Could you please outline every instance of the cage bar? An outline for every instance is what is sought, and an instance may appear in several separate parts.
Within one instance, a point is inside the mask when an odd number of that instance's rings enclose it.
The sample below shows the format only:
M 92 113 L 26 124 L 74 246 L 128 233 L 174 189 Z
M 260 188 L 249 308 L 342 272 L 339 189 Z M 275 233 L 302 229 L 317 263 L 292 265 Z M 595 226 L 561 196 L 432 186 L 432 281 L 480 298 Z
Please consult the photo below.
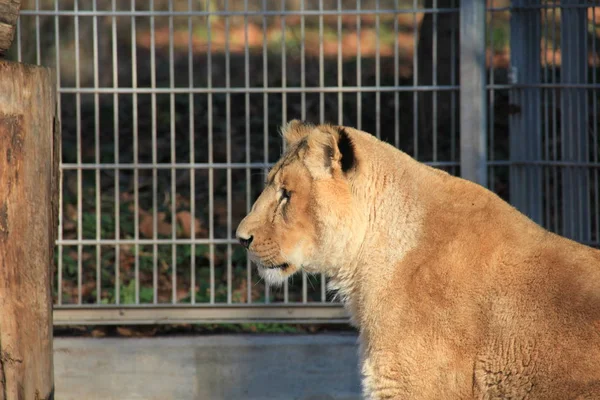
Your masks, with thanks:
M 460 80 L 461 84 L 460 97 L 460 151 L 461 157 L 460 164 L 462 177 L 473 181 L 483 186 L 487 186 L 486 110 L 485 61 L 486 44 L 485 39 L 485 3 L 478 0 L 461 0 L 460 5 L 461 14 L 460 19 L 460 40 L 461 46 L 460 53 Z
M 581 4 L 579 0 L 561 0 L 561 10 L 561 56 L 562 60 L 560 77 L 563 84 L 586 84 L 588 80 L 587 10 L 583 8 L 575 8 L 567 7 Z M 589 170 L 585 168 L 568 167 L 562 169 L 562 199 L 563 235 L 575 240 L 584 241 L 589 241 L 591 237 L 590 193 Z M 589 162 L 588 121 L 588 106 L 586 89 L 582 88 L 570 87 L 563 90 L 561 96 L 561 159 L 565 161 L 584 163 Z
M 511 83 L 516 84 L 524 82 L 534 86 L 525 88 L 516 88 L 510 91 L 510 102 L 520 110 L 511 114 L 509 118 L 510 134 L 510 158 L 515 164 L 511 165 L 510 180 L 510 199 L 512 204 L 527 215 L 537 223 L 542 224 L 542 170 L 536 166 L 519 164 L 526 160 L 540 161 L 542 155 L 541 112 L 541 89 L 535 86 L 541 84 L 541 62 L 540 58 L 541 26 L 541 14 L 539 8 L 518 8 L 522 6 L 535 6 L 540 4 L 539 0 L 513 0 L 514 8 L 511 12 Z

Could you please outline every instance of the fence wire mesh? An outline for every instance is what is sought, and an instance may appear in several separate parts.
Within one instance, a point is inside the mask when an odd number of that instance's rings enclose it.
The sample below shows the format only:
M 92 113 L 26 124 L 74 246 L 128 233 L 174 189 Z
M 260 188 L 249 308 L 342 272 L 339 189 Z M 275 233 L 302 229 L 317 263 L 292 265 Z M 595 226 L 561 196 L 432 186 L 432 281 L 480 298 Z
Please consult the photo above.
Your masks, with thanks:
M 487 174 L 487 186 L 549 229 L 593 246 L 600 244 L 598 112 L 598 44 L 600 7 L 581 1 L 490 0 L 479 15 L 476 0 L 342 0 L 218 1 L 25 0 L 23 4 L 11 59 L 55 68 L 62 124 L 61 203 L 55 279 L 55 324 L 288 320 L 293 321 L 346 321 L 344 311 L 327 290 L 324 277 L 302 274 L 277 291 L 265 286 L 234 239 L 235 228 L 261 190 L 265 173 L 284 148 L 277 128 L 291 118 L 353 125 L 393 144 L 419 160 L 461 176 L 473 171 L 461 171 L 461 162 L 474 154 L 461 154 L 461 141 L 478 139 L 487 151 L 480 165 Z M 465 50 L 472 43 L 460 42 L 460 16 L 485 18 L 485 64 Z M 485 74 L 482 99 L 459 96 L 461 77 L 461 61 Z M 478 110 L 486 133 L 460 127 L 462 111 Z

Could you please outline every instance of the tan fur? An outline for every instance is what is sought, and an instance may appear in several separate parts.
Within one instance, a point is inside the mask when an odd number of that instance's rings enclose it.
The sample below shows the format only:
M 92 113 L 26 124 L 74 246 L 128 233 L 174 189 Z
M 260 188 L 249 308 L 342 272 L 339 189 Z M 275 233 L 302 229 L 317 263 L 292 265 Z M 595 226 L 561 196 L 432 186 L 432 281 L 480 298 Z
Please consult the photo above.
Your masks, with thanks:
M 289 148 L 269 173 L 267 186 L 237 230 L 238 238 L 254 237 L 248 251 L 268 284 L 280 284 L 297 270 L 326 274 L 349 310 L 354 324 L 359 328 L 364 397 L 372 399 L 600 399 L 600 252 L 546 231 L 485 188 L 415 161 L 404 153 L 366 133 L 353 129 L 327 125 L 313 126 L 294 121 L 282 129 Z M 355 164 L 344 173 L 341 168 L 345 155 L 337 146 L 342 128 L 351 140 Z M 292 192 L 290 199 L 279 202 L 282 187 Z M 287 263 L 285 270 L 267 268 Z

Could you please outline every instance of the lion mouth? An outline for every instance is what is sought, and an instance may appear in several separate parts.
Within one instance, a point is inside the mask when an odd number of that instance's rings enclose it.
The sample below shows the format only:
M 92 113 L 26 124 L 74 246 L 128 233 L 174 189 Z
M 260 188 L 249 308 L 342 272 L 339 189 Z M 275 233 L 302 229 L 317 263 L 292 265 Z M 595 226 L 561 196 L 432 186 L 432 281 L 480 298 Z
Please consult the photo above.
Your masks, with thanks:
M 266 264 L 259 262 L 257 262 L 257 266 L 260 268 L 267 270 L 279 270 L 284 271 L 290 267 L 290 264 L 288 263 L 275 264 L 275 265 Z
M 251 261 L 253 261 L 259 268 L 267 270 L 278 270 L 283 271 L 287 270 L 290 266 L 290 264 L 286 262 L 278 264 L 266 263 L 261 260 L 257 257 L 255 255 L 251 254 Z
M 268 269 L 275 269 L 284 270 L 288 268 L 289 266 L 289 264 L 287 263 L 284 263 L 280 264 L 271 266 L 267 266 L 263 265 L 263 268 Z

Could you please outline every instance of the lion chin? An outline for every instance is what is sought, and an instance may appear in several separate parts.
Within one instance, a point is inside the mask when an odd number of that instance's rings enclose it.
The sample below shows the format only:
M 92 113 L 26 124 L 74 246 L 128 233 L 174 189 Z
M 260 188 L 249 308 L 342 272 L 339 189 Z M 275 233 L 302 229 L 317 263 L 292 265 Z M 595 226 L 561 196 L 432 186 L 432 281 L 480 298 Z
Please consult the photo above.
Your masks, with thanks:
M 279 287 L 284 284 L 287 279 L 297 271 L 297 268 L 291 264 L 287 263 L 283 263 L 278 265 L 272 266 L 266 266 L 262 264 L 258 263 L 257 267 L 259 275 L 267 284 L 272 286 Z

